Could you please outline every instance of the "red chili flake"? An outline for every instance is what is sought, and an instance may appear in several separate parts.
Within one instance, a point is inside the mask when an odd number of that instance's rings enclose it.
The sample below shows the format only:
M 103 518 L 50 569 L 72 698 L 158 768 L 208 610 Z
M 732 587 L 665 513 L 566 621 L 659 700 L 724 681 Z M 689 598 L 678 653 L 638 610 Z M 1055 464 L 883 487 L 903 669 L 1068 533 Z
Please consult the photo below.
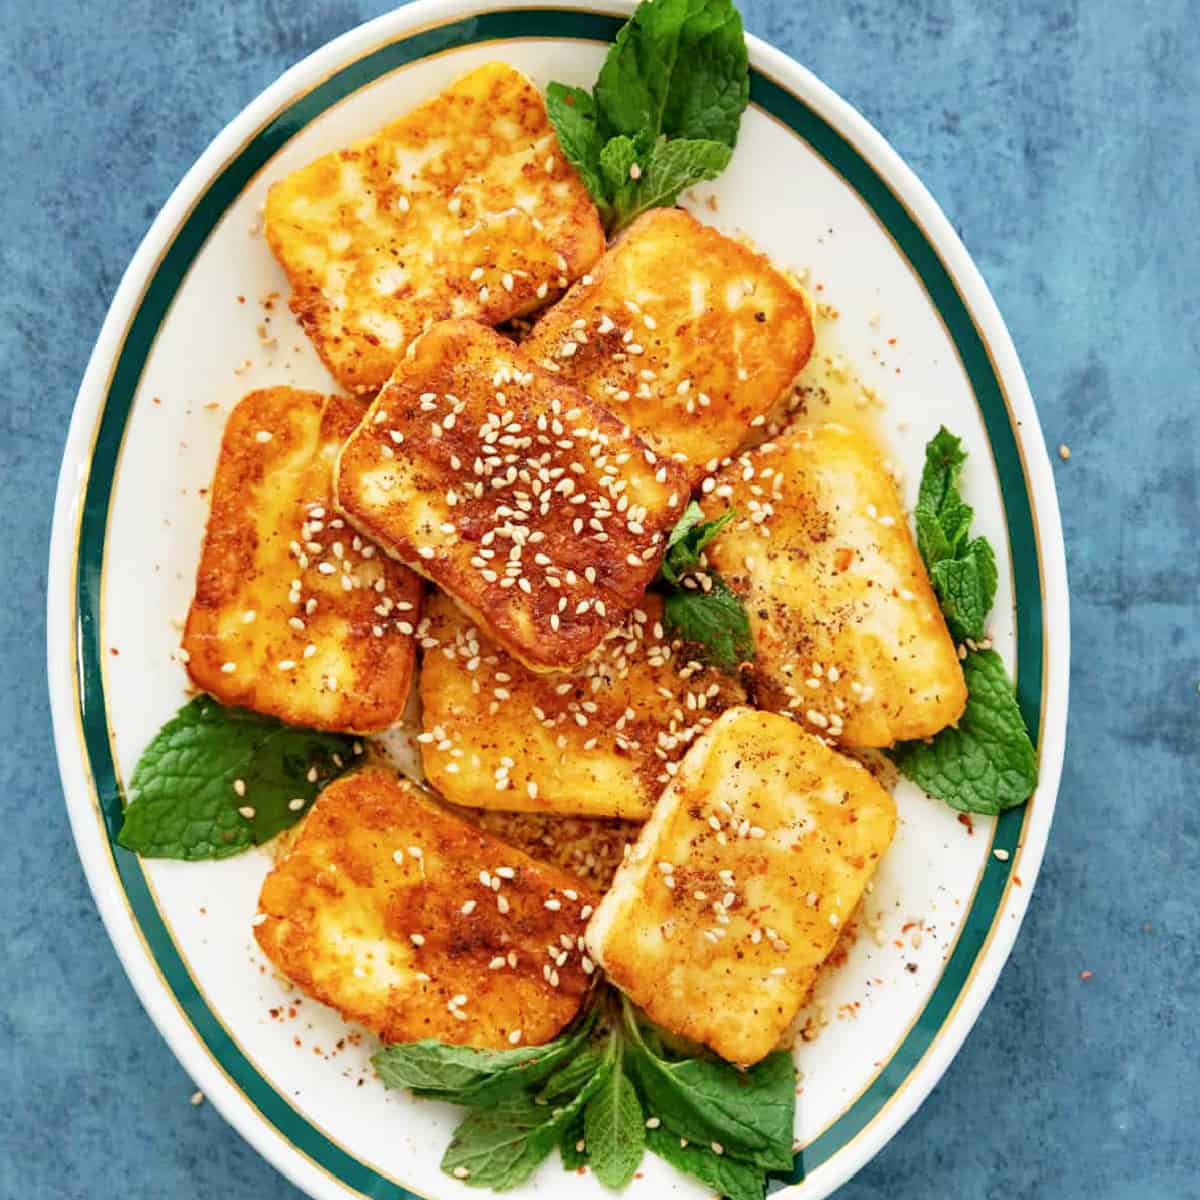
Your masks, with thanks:
M 113 657 L 119 656 L 119 650 L 115 647 L 110 647 L 110 655 L 115 656 Z
M 1084 982 L 1088 982 L 1092 979 L 1094 974 L 1092 970 L 1086 969 L 1079 973 L 1079 979 Z
M 965 813 L 960 813 L 957 818 L 958 822 L 964 826 L 967 830 L 969 835 L 973 836 L 974 832 L 973 825 L 970 815 Z

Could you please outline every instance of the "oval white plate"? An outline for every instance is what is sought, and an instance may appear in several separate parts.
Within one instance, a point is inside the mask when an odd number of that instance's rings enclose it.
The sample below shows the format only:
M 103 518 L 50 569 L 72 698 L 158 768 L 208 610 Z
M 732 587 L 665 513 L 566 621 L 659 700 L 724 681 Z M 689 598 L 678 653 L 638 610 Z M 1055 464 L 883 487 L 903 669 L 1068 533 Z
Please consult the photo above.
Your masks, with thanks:
M 255 226 L 268 183 L 316 155 L 363 135 L 483 60 L 504 58 L 537 79 L 589 84 L 627 6 L 610 0 L 605 13 L 565 0 L 539 8 L 456 0 L 423 0 L 342 36 L 284 75 L 220 134 L 172 195 L 129 266 L 100 335 L 77 400 L 61 471 L 50 560 L 49 667 L 58 756 L 78 850 L 109 933 L 147 1010 L 195 1080 L 231 1123 L 297 1185 L 320 1198 L 472 1195 L 436 1168 L 454 1111 L 385 1092 L 369 1079 L 367 1040 L 338 1044 L 347 1031 L 335 1014 L 289 995 L 255 955 L 248 925 L 268 859 L 260 852 L 219 864 L 142 863 L 115 845 L 121 783 L 154 730 L 184 699 L 185 674 L 172 657 L 192 584 L 206 512 L 205 496 L 226 412 L 250 388 L 281 382 L 327 389 L 331 383 L 281 302 L 263 310 L 259 299 L 287 288 Z M 966 491 L 1002 562 L 995 644 L 1017 674 L 1020 701 L 1041 750 L 1041 785 L 1029 806 L 967 830 L 949 809 L 901 786 L 901 828 L 869 903 L 886 936 L 860 938 L 846 966 L 822 983 L 818 998 L 830 1025 L 796 1051 L 802 1074 L 795 1197 L 824 1197 L 864 1164 L 915 1110 L 948 1065 L 987 998 L 1020 926 L 1049 830 L 1062 759 L 1067 701 L 1068 628 L 1064 555 L 1053 483 L 1032 400 L 1008 334 L 980 276 L 934 201 L 886 142 L 853 110 L 788 57 L 751 37 L 752 101 L 733 162 L 697 214 L 729 230 L 743 229 L 780 262 L 810 269 L 820 297 L 839 309 L 838 344 L 889 404 L 882 422 L 913 499 L 924 443 L 942 421 L 965 438 L 971 457 Z M 704 1192 L 648 1155 L 631 1197 Z M 567 1180 L 554 1161 L 529 1186 L 585 1197 L 605 1194 L 590 1177 Z M 264 349 L 255 327 L 268 314 L 279 347 Z

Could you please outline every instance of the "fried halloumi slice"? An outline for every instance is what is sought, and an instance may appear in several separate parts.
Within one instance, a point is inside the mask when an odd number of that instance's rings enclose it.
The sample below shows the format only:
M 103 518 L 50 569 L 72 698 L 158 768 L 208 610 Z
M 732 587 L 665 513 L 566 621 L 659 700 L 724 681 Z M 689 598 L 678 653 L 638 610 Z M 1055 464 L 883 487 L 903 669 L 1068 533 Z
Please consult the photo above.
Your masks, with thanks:
M 735 459 L 718 477 L 714 493 L 741 516 L 707 547 L 709 562 L 746 602 L 756 654 L 748 670 L 756 705 L 789 712 L 820 736 L 851 747 L 877 747 L 932 735 L 961 716 L 968 696 L 957 654 L 911 534 L 893 481 L 870 439 L 841 425 L 827 424 L 811 430 L 796 430 Z
M 806 296 L 762 255 L 677 209 L 658 209 L 637 218 L 586 277 L 541 318 L 524 345 L 531 354 L 624 419 L 661 454 L 682 456 L 694 481 L 706 463 L 730 455 L 769 410 L 807 362 L 813 345 L 813 323 Z
M 586 945 L 614 982 L 664 1028 L 706 1045 L 731 1062 L 749 1066 L 774 1050 L 798 1011 L 894 834 L 896 809 L 890 796 L 861 764 L 840 755 L 781 715 L 740 708 L 727 711 L 689 751 L 587 928 Z
M 604 232 L 587 190 L 561 152 L 538 89 L 523 74 L 500 62 L 481 66 L 368 139 L 321 158 L 271 186 L 264 219 L 268 244 L 288 275 L 293 291 L 291 305 L 331 373 L 349 390 L 361 393 L 381 388 L 410 341 L 435 320 L 466 315 L 494 325 L 538 307 L 590 267 L 604 250 Z
M 528 670 L 484 636 L 454 604 L 442 595 L 430 601 L 426 636 L 440 644 L 425 653 L 421 675 L 423 767 L 432 785 L 451 802 L 464 806 L 641 820 L 649 815 L 675 761 L 726 706 L 745 702 L 745 692 L 736 680 L 686 659 L 663 633 L 661 599 L 648 593 L 623 624 L 612 631 L 574 673 L 539 674 Z
M 585 884 L 508 846 L 443 809 L 415 785 L 382 768 L 368 768 L 333 783 L 320 794 L 289 851 L 264 880 L 254 936 L 272 963 L 307 993 L 391 1043 L 431 1038 L 448 1043 L 495 1048 L 547 1042 L 574 1018 L 591 987 L 593 967 L 583 951 L 582 931 L 598 897 Z
M 412 572 L 382 555 L 332 510 L 332 479 L 335 456 L 366 410 L 356 400 L 281 387 L 249 393 L 234 409 L 227 422 L 211 490 L 211 510 L 182 645 L 193 682 L 222 703 L 246 707 L 288 722 L 323 729 L 374 733 L 400 718 L 409 694 L 415 660 L 414 629 L 419 616 L 422 582 Z
M 340 455 L 336 483 L 339 505 L 360 530 L 444 589 L 491 638 L 533 670 L 565 669 L 577 665 L 640 599 L 655 573 L 662 546 L 688 495 L 678 467 L 663 461 L 607 411 L 540 368 L 509 340 L 472 321 L 447 321 L 434 326 L 416 342 Z

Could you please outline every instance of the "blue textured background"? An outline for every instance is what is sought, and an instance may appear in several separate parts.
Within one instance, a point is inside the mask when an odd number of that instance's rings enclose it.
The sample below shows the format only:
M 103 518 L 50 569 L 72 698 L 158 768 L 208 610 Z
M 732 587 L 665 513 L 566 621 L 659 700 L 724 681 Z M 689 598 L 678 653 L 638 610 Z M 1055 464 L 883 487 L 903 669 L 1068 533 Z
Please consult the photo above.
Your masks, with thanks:
M 824 5 L 748 0 L 747 27 L 793 54 L 857 106 L 892 140 L 948 211 L 991 285 L 1023 356 L 1050 445 L 1071 444 L 1070 463 L 1054 459 L 1070 557 L 1075 655 L 1068 764 L 1046 863 L 1024 930 L 992 1001 L 942 1084 L 900 1137 L 841 1194 L 842 1200 L 1031 1197 L 1167 1200 L 1200 1196 L 1197 1108 L 1200 1101 L 1200 863 L 1197 809 L 1200 778 L 1200 388 L 1200 24 L 1192 0 L 855 0 Z M 141 1010 L 104 935 L 71 844 L 51 750 L 43 661 L 46 555 L 54 484 L 68 415 L 93 340 L 127 261 L 168 192 L 216 132 L 283 69 L 336 34 L 390 6 L 365 0 L 155 3 L 0 1 L 0 423 L 0 499 L 11 537 L 0 636 L 7 690 L 0 692 L 0 808 L 5 832 L 0 907 L 0 1198 L 298 1200 L 298 1195 L 207 1107 L 190 1107 L 191 1085 Z

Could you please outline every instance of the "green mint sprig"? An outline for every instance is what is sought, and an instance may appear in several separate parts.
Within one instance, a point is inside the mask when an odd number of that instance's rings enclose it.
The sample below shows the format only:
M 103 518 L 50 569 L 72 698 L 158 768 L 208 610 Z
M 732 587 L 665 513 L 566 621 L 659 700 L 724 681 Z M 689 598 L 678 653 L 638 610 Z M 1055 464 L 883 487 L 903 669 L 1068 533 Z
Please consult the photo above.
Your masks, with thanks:
M 594 198 L 608 233 L 615 234 L 648 209 L 673 205 L 682 191 L 695 183 L 716 178 L 728 165 L 749 96 L 748 58 L 741 17 L 730 0 L 644 0 L 619 32 L 601 70 L 593 92 L 552 82 L 547 89 L 547 110 L 563 150 Z
M 985 538 L 969 539 L 973 511 L 959 493 L 959 480 L 967 457 L 960 440 L 942 427 L 928 445 L 915 516 L 918 546 L 952 636 L 968 646 L 962 666 L 968 689 L 966 709 L 957 724 L 941 731 L 932 739 L 900 743 L 889 752 L 902 773 L 927 792 L 961 811 L 992 815 L 1026 802 L 1037 784 L 1037 757 L 1016 700 L 1014 688 L 997 653 L 989 648 L 971 648 L 986 637 L 986 620 L 994 601 L 997 579 L 994 551 Z
M 186 704 L 160 730 L 137 762 L 129 787 L 130 798 L 118 838 L 121 845 L 144 856 L 193 860 L 224 859 L 265 841 L 299 821 L 323 787 L 352 766 L 362 747 L 353 736 L 298 728 L 240 708 L 227 707 L 202 694 Z
M 663 598 L 663 623 L 669 633 L 693 645 L 704 660 L 726 671 L 734 671 L 740 663 L 753 659 L 754 649 L 748 614 L 741 600 L 717 573 L 705 570 L 705 586 L 701 586 L 696 574 L 700 569 L 702 551 L 736 516 L 735 510 L 728 510 L 716 519 L 708 520 L 699 504 L 691 500 L 669 536 L 657 583 Z
M 444 1171 L 468 1185 L 505 1191 L 522 1184 L 557 1146 L 565 1169 L 574 1171 L 588 1165 L 603 1185 L 620 1190 L 633 1177 L 647 1147 L 680 1169 L 737 1200 L 763 1200 L 767 1170 L 791 1168 L 796 1073 L 789 1053 L 780 1050 L 744 1073 L 702 1051 L 675 1051 L 627 1000 L 601 988 L 588 1014 L 571 1030 L 546 1046 L 518 1051 L 487 1051 L 427 1042 L 386 1047 L 372 1059 L 386 1086 L 411 1086 L 408 1080 L 420 1081 L 416 1091 L 467 1106 L 471 1110 L 455 1132 L 441 1164 Z

